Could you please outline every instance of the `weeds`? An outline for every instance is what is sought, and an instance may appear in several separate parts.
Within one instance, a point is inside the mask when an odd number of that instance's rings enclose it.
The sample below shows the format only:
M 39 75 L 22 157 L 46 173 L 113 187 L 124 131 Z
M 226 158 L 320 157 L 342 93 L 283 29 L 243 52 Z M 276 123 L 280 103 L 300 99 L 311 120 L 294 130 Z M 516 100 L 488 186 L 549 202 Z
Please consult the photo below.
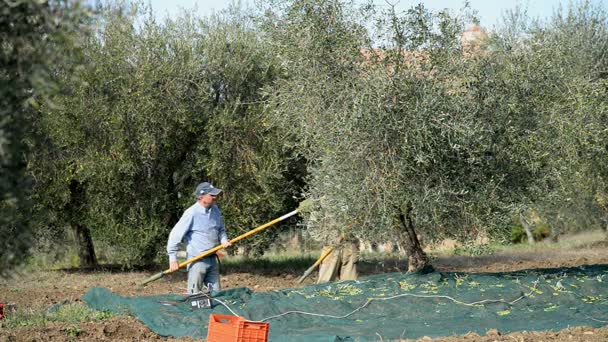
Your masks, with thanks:
M 77 337 L 82 333 L 80 326 L 76 325 L 71 325 L 67 327 L 62 330 L 65 331 L 68 337 L 76 338 Z
M 474 245 L 473 244 L 469 245 L 465 245 L 454 249 L 454 255 L 468 255 L 473 256 L 488 255 L 492 255 L 495 251 L 495 247 L 489 244 Z
M 60 306 L 56 311 L 51 312 L 41 309 L 40 310 L 28 309 L 24 310 L 18 309 L 14 312 L 6 316 L 5 320 L 0 323 L 0 326 L 4 328 L 11 328 L 27 326 L 43 326 L 50 322 L 60 322 L 73 324 L 65 330 L 69 335 L 75 337 L 79 334 L 79 329 L 77 323 L 92 321 L 97 321 L 109 319 L 113 316 L 111 312 L 93 310 L 89 308 L 84 304 L 80 303 L 73 303 Z

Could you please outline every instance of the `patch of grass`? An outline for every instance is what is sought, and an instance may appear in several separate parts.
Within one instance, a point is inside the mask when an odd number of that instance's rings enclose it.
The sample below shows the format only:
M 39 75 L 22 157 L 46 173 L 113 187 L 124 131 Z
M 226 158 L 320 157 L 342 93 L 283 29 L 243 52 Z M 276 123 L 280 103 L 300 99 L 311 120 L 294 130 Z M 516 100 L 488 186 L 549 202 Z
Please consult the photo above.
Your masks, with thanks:
M 232 272 L 240 272 L 249 273 L 253 272 L 268 273 L 285 273 L 302 272 L 312 265 L 316 261 L 319 256 L 319 253 L 310 253 L 312 254 L 296 255 L 271 255 L 258 258 L 246 258 L 241 256 L 237 256 L 221 259 L 221 267 Z
M 598 242 L 605 241 L 606 239 L 606 234 L 600 230 L 592 230 L 574 234 L 564 235 L 560 237 L 558 242 L 543 241 L 533 244 L 521 243 L 523 244 L 506 245 L 500 246 L 498 249 L 502 252 L 515 251 L 522 252 L 535 252 L 545 250 L 573 250 L 581 248 L 587 248 Z
M 35 310 L 36 309 L 17 310 L 6 315 L 5 320 L 1 321 L 0 326 L 4 328 L 10 328 L 28 326 L 44 326 L 49 322 L 61 322 L 73 324 L 73 326 L 78 327 L 75 324 L 89 321 L 104 320 L 113 316 L 110 312 L 93 310 L 82 303 L 73 303 L 60 306 L 57 310 L 50 313 L 43 309 Z M 69 336 L 70 331 L 67 331 Z
M 0 326 L 3 328 L 9 328 L 29 326 L 42 326 L 46 325 L 47 321 L 44 311 L 38 310 L 29 309 L 23 310 L 19 309 L 14 312 L 8 313 L 3 321 L 0 321 Z
M 63 329 L 66 333 L 68 337 L 75 338 L 79 336 L 82 332 L 80 326 L 76 325 L 71 325 Z
M 396 272 L 403 272 L 407 271 L 407 257 L 404 256 L 397 253 L 387 253 L 363 251 L 360 254 L 357 268 L 361 276 L 373 274 Z
M 56 244 L 57 243 L 43 238 L 38 242 L 33 251 L 22 266 L 23 270 L 29 273 L 45 270 L 52 270 L 70 268 L 79 266 L 78 250 L 76 248 L 76 243 L 69 235 L 65 241 L 64 248 L 55 248 Z
M 78 303 L 62 305 L 58 310 L 54 312 L 47 315 L 47 318 L 51 321 L 55 321 L 72 323 L 76 323 L 88 321 L 101 320 L 106 319 L 112 316 L 111 313 L 107 312 L 93 310 L 83 304 Z
M 401 255 L 397 252 L 381 252 L 373 251 L 375 252 L 365 251 L 361 251 L 359 254 L 359 258 L 361 261 L 368 262 L 381 262 L 388 259 L 392 260 L 393 259 L 401 259 L 405 257 Z
M 479 245 L 472 244 L 457 247 L 453 250 L 454 255 L 478 256 L 483 255 L 491 255 L 495 253 L 497 246 L 490 244 L 481 244 Z
M 575 250 L 583 248 L 597 248 L 608 245 L 608 237 L 602 230 L 589 230 L 582 232 L 559 236 L 559 241 L 555 242 L 547 240 L 540 241 L 533 244 L 523 243 L 512 244 L 508 243 L 491 242 L 486 244 L 465 243 L 449 249 L 443 248 L 439 248 L 427 250 L 430 257 L 448 257 L 452 255 L 465 256 L 470 256 L 493 255 L 499 253 L 533 253 L 547 251 L 554 251 Z

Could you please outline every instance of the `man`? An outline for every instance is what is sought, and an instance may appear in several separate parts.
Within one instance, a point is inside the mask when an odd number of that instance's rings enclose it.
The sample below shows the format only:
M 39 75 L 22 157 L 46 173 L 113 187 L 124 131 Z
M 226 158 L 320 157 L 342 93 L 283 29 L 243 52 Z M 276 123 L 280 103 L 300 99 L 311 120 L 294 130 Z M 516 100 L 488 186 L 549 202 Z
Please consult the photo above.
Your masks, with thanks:
M 339 280 L 356 280 L 358 276 L 357 268 L 358 258 L 358 242 L 354 239 L 347 239 L 344 234 L 337 239 L 332 251 L 322 262 L 319 268 L 319 274 L 317 284 L 333 281 L 339 278 Z
M 177 253 L 181 241 L 185 240 L 188 260 L 220 244 L 225 248 L 232 246 L 225 231 L 224 223 L 219 209 L 215 203 L 218 195 L 223 191 L 204 181 L 196 187 L 195 194 L 197 201 L 187 209 L 170 233 L 167 245 L 167 250 L 169 257 L 170 271 L 178 270 Z M 213 254 L 188 265 L 188 294 L 195 294 L 207 289 L 210 284 L 214 291 L 220 291 L 219 267 L 216 255 Z

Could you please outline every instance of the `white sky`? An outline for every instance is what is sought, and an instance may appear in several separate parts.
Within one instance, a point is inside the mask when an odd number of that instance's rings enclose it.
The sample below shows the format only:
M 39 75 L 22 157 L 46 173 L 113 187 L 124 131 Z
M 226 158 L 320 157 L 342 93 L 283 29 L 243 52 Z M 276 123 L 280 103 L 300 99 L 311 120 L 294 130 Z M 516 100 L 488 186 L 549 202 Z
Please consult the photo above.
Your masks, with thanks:
M 518 4 L 528 9 L 528 14 L 533 17 L 545 18 L 550 16 L 555 8 L 561 4 L 565 7 L 571 2 L 569 0 L 469 0 L 472 8 L 477 10 L 483 27 L 490 29 L 497 24 L 504 10 L 515 8 Z M 177 14 L 181 7 L 192 11 L 196 6 L 198 14 L 205 15 L 220 11 L 228 7 L 232 0 L 144 0 L 145 3 L 150 3 L 154 11 L 161 19 L 167 15 L 171 16 Z M 441 10 L 447 8 L 456 10 L 462 7 L 464 0 L 388 0 L 391 3 L 397 3 L 397 9 L 402 10 L 409 8 L 421 2 L 428 8 L 432 10 Z M 608 7 L 608 0 L 591 0 L 594 4 L 602 3 Z M 374 0 L 377 5 L 387 5 L 387 0 Z M 245 5 L 253 4 L 255 0 L 241 0 L 241 3 Z

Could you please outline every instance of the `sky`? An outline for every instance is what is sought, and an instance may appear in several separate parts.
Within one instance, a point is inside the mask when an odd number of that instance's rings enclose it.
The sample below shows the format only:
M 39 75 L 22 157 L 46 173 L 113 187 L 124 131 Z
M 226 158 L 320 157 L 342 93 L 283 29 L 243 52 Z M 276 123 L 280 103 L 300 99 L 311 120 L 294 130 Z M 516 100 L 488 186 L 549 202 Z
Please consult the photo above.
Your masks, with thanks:
M 478 11 L 481 26 L 489 30 L 499 23 L 503 11 L 515 8 L 518 4 L 526 8 L 530 17 L 538 17 L 542 19 L 550 16 L 561 3 L 565 8 L 571 0 L 468 0 L 472 8 Z M 206 15 L 220 11 L 228 7 L 232 0 L 143 0 L 150 3 L 153 9 L 159 18 L 164 18 L 167 14 L 170 16 L 177 14 L 182 7 L 190 11 L 197 7 L 197 12 L 201 15 Z M 377 5 L 387 6 L 387 1 L 396 5 L 397 10 L 403 10 L 411 7 L 421 2 L 428 8 L 435 11 L 447 8 L 456 10 L 462 7 L 464 0 L 373 0 Z M 608 0 L 592 0 L 593 3 L 602 3 L 608 7 Z M 241 0 L 243 5 L 253 4 L 254 0 Z

